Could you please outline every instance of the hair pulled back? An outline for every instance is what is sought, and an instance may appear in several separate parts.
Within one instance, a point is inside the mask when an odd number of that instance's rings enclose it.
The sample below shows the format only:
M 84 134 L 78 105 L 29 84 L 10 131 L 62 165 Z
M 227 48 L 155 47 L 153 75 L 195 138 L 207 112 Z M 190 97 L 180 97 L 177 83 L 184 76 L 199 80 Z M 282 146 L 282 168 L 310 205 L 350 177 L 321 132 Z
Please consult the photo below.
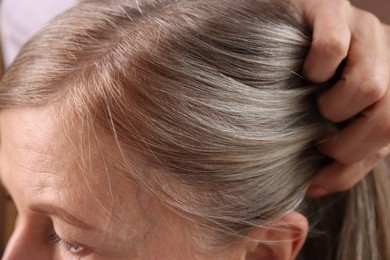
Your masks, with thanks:
M 329 160 L 315 150 L 315 141 L 325 133 L 338 129 L 319 115 L 313 96 L 319 87 L 305 84 L 299 73 L 311 40 L 308 30 L 296 10 L 285 1 L 257 0 L 167 0 L 145 1 L 116 0 L 112 1 L 86 1 L 58 18 L 45 28 L 25 46 L 5 76 L 0 87 L 0 108 L 55 105 L 66 127 L 72 130 L 80 121 L 84 130 L 93 129 L 100 135 L 109 136 L 121 154 L 120 166 L 165 204 L 192 221 L 196 222 L 212 247 L 224 246 L 243 237 L 255 226 L 268 225 L 293 210 L 301 211 L 311 220 L 313 231 L 300 255 L 300 259 L 389 259 L 389 195 L 388 181 L 384 175 L 376 173 L 370 175 L 350 191 L 323 199 L 309 200 L 305 196 L 311 176 Z M 134 150 L 150 165 L 149 170 L 134 169 L 126 153 Z

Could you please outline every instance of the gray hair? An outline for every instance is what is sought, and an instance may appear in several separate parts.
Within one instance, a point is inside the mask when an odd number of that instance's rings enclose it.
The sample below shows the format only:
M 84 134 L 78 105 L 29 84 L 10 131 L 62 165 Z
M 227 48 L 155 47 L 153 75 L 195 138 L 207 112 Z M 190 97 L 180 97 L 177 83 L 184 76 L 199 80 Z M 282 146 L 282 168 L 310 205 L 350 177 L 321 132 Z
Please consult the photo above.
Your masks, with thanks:
M 0 88 L 0 108 L 60 104 L 63 121 L 69 129 L 72 119 L 84 121 L 84 126 L 111 137 L 122 154 L 118 167 L 133 173 L 135 179 L 166 205 L 197 224 L 209 247 L 216 248 L 230 244 L 245 236 L 253 227 L 267 225 L 294 210 L 304 212 L 312 221 L 317 235 L 310 237 L 300 257 L 306 259 L 388 259 L 390 255 L 388 247 L 389 237 L 387 182 L 379 180 L 384 175 L 374 173 L 350 191 L 325 199 L 309 200 L 304 197 L 311 178 L 316 171 L 329 161 L 314 148 L 316 140 L 325 133 L 337 128 L 320 116 L 316 107 L 314 96 L 319 87 L 306 84 L 299 73 L 311 39 L 305 23 L 293 8 L 285 1 L 257 0 L 182 0 L 136 1 L 117 0 L 113 1 L 87 1 L 58 18 L 26 45 L 3 79 Z M 135 171 L 125 153 L 129 150 L 136 150 L 155 170 Z

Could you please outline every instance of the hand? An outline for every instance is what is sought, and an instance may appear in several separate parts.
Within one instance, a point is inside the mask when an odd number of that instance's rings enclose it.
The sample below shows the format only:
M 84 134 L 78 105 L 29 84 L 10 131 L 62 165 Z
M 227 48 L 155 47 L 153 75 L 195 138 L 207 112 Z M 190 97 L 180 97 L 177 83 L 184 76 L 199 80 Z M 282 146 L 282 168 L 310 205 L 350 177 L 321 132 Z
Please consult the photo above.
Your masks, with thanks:
M 382 24 L 376 17 L 369 13 L 353 7 L 345 0 L 299 0 L 298 5 L 302 8 L 309 23 L 313 28 L 313 41 L 302 72 L 308 80 L 315 82 L 324 82 L 331 78 L 342 61 L 346 58 L 346 65 L 342 73 L 341 79 L 331 88 L 322 93 L 318 99 L 318 106 L 323 116 L 334 122 L 339 122 L 355 117 L 350 124 L 338 132 L 327 137 L 318 147 L 321 152 L 334 159 L 334 162 L 322 169 L 314 177 L 307 196 L 317 197 L 349 189 L 365 176 L 375 166 L 378 161 L 388 155 L 390 150 L 390 27 Z

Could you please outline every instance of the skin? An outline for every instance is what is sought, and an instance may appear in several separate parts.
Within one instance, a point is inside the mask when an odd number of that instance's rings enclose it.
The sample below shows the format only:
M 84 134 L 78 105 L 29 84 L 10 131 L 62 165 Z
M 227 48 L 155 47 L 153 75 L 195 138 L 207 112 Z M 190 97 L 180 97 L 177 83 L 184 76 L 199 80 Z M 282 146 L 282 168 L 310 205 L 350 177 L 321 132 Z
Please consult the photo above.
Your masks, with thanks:
M 379 161 L 390 154 L 390 123 L 389 116 L 390 92 L 390 31 L 389 26 L 383 24 L 372 14 L 354 7 L 346 0 L 297 0 L 296 3 L 313 29 L 313 41 L 302 72 L 306 79 L 319 83 L 329 80 L 335 73 L 338 67 L 345 58 L 346 63 L 340 79 L 334 86 L 318 95 L 318 106 L 323 116 L 333 122 L 350 121 L 342 130 L 334 134 L 326 136 L 320 141 L 319 150 L 335 161 L 322 169 L 313 178 L 311 187 L 308 191 L 308 195 L 312 197 L 319 197 L 334 193 L 348 190 L 363 178 L 376 166 Z
M 62 259 L 66 257 L 97 259 L 136 259 L 147 253 L 153 259 L 173 259 L 172 254 L 184 257 L 178 259 L 192 259 L 185 234 L 190 233 L 190 227 L 183 219 L 179 218 L 147 196 L 137 191 L 136 186 L 128 182 L 123 182 L 123 176 L 112 176 L 112 182 L 125 192 L 126 196 L 112 198 L 85 184 L 82 174 L 74 174 L 72 178 L 65 177 L 65 172 L 77 172 L 78 167 L 73 158 L 67 156 L 71 153 L 59 142 L 56 134 L 51 133 L 51 139 L 47 140 L 37 130 L 50 132 L 51 126 L 47 119 L 43 120 L 42 115 L 36 118 L 26 111 L 12 116 L 9 111 L 2 111 L 0 117 L 0 122 L 2 144 L 0 150 L 1 178 L 15 200 L 19 213 L 17 228 L 7 248 L 4 259 L 34 259 Z M 332 121 L 337 122 L 356 116 L 358 117 L 341 132 L 325 137 L 318 149 L 336 161 L 324 168 L 314 178 L 307 195 L 314 197 L 322 196 L 351 188 L 373 168 L 378 161 L 389 154 L 390 130 L 388 113 L 390 101 L 389 87 L 390 59 L 390 31 L 388 27 L 381 25 L 374 16 L 352 7 L 346 0 L 296 0 L 314 30 L 312 46 L 302 72 L 306 78 L 314 82 L 324 82 L 332 76 L 343 59 L 348 56 L 347 66 L 340 81 L 332 88 L 320 94 L 318 98 L 319 107 L 323 115 Z M 99 228 L 98 232 L 85 231 L 65 223 L 59 218 L 35 209 L 31 210 L 31 205 L 49 203 L 69 208 L 92 225 Z M 93 251 L 88 248 L 75 255 L 66 251 L 64 244 L 55 247 L 48 237 L 53 233 L 53 226 L 56 231 L 71 241 L 75 235 L 87 241 L 75 241 L 81 244 L 98 243 L 92 246 L 106 248 Z M 120 218 L 129 218 L 135 226 L 125 228 L 117 223 Z M 156 241 L 168 235 L 171 239 L 162 248 Z M 122 201 L 132 201 L 128 209 L 115 207 Z M 165 216 L 158 219 L 151 217 L 145 219 L 141 212 L 152 212 L 151 216 Z M 96 187 L 105 187 L 103 179 L 94 178 Z M 41 249 L 38 256 L 33 254 L 37 248 Z M 175 225 L 159 225 L 162 223 L 175 223 Z M 171 227 L 162 231 L 160 226 Z M 136 245 L 130 250 L 128 244 Z M 83 196 L 88 192 L 94 196 Z M 144 246 L 140 246 L 144 241 L 148 241 Z M 370 55 L 365 54 L 369 48 Z M 135 191 L 128 194 L 129 190 Z
M 164 259 L 194 259 L 190 243 L 190 226 L 187 221 L 177 216 L 135 185 L 121 174 L 109 174 L 110 182 L 115 192 L 110 195 L 105 168 L 108 172 L 113 169 L 109 164 L 103 165 L 98 153 L 91 151 L 92 168 L 82 173 L 70 147 L 57 131 L 49 109 L 28 109 L 6 110 L 0 113 L 1 147 L 0 146 L 1 179 L 15 202 L 19 214 L 15 231 L 9 243 L 3 259 Z M 81 220 L 76 222 L 61 212 L 56 212 L 50 207 L 57 207 Z M 50 238 L 56 232 L 63 242 L 55 244 Z M 88 184 L 83 180 L 88 179 Z
M 175 214 L 114 167 L 113 159 L 116 155 L 104 155 L 98 147 L 103 144 L 89 139 L 84 135 L 72 144 L 81 144 L 85 158 L 80 159 L 64 133 L 58 131 L 59 127 L 54 118 L 54 108 L 23 108 L 3 110 L 0 114 L 0 176 L 3 184 L 13 198 L 19 213 L 15 230 L 8 244 L 3 258 L 4 260 L 25 259 L 145 259 L 173 260 L 177 259 L 232 260 L 256 260 L 260 259 L 281 260 L 294 259 L 304 242 L 308 231 L 308 224 L 306 218 L 297 212 L 292 212 L 272 224 L 272 229 L 263 227 L 255 228 L 248 234 L 248 238 L 217 252 L 206 252 L 194 251 L 195 224 Z M 136 155 L 132 155 L 134 167 L 143 167 Z M 74 138 L 83 132 L 79 129 L 74 129 L 70 136 Z M 284 241 L 269 245 L 258 241 Z M 109 153 L 115 153 L 112 148 Z

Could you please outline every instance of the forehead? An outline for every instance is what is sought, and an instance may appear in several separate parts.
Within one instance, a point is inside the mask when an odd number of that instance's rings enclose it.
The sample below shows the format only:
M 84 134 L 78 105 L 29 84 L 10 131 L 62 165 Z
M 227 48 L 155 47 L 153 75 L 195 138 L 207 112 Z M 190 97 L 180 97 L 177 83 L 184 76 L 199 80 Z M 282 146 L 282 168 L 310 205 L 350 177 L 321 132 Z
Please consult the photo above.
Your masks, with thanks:
M 64 125 L 58 122 L 52 109 L 48 108 L 30 108 L 28 109 L 8 109 L 0 112 L 0 154 L 2 175 L 10 177 L 14 180 L 19 179 L 23 183 L 27 183 L 24 188 L 28 189 L 35 193 L 42 193 L 44 188 L 56 190 L 57 195 L 62 192 L 70 196 L 82 198 L 92 196 L 100 203 L 106 200 L 108 194 L 112 189 L 114 179 L 121 179 L 122 184 L 125 178 L 124 174 L 118 174 L 98 147 L 104 144 L 97 144 L 96 139 L 81 133 L 82 129 L 72 129 L 73 134 L 62 129 Z
M 61 138 L 54 139 L 54 127 L 52 119 L 48 110 L 36 109 L 7 109 L 0 112 L 0 128 L 1 144 L 2 158 L 7 157 L 8 159 L 2 163 L 3 167 L 15 164 L 22 166 L 25 170 L 30 171 L 36 170 L 49 172 L 53 170 L 48 168 L 55 168 L 55 163 L 58 163 L 58 160 L 52 160 L 57 156 L 56 152 L 61 150 Z
M 46 143 L 45 148 L 48 144 L 53 131 L 53 122 L 50 110 L 41 108 L 32 108 L 30 109 L 10 109 L 2 110 L 0 114 L 0 124 L 1 134 L 7 136 L 7 139 L 3 140 L 8 144 L 12 144 L 15 148 L 22 149 L 29 149 L 34 146 Z
M 159 255 L 160 251 L 171 251 L 173 255 L 185 247 L 177 245 L 181 243 L 187 246 L 192 230 L 188 221 L 179 217 L 164 206 L 159 200 L 152 196 L 127 176 L 130 172 L 118 171 L 117 167 L 111 164 L 116 153 L 110 151 L 103 153 L 94 151 L 88 156 L 80 156 L 75 150 L 66 134 L 60 128 L 63 124 L 57 124 L 52 111 L 43 109 L 23 109 L 13 110 L 9 109 L 0 112 L 0 175 L 19 209 L 28 208 L 28 205 L 36 204 L 51 205 L 67 210 L 71 215 L 77 216 L 89 225 L 97 228 L 99 235 L 93 238 L 111 251 L 140 257 L 136 259 L 145 259 L 141 256 L 147 253 Z M 135 162 L 131 168 L 146 172 L 153 171 L 148 165 L 144 166 L 134 153 L 132 158 Z M 83 149 L 88 155 L 88 150 L 99 150 L 94 138 L 89 142 L 78 140 Z M 111 157 L 105 161 L 106 154 L 111 152 Z M 107 145 L 109 142 L 103 140 L 101 145 Z M 172 250 L 166 250 L 168 244 Z M 80 168 L 79 164 L 88 165 Z M 88 143 L 92 143 L 89 147 L 85 148 Z M 189 259 L 187 256 L 180 259 Z
M 91 219 L 94 226 L 107 227 L 108 223 L 112 232 L 124 237 L 137 237 L 133 230 L 133 224 L 148 230 L 151 223 L 144 220 L 146 210 L 142 205 L 149 205 L 151 198 L 145 194 L 123 173 L 119 174 L 98 150 L 95 138 L 85 138 L 92 141 L 87 145 L 85 140 L 71 140 L 60 128 L 63 124 L 57 124 L 52 110 L 40 108 L 30 109 L 8 109 L 0 112 L 0 134 L 1 138 L 0 153 L 0 160 L 1 176 L 16 202 L 21 200 L 26 204 L 43 203 L 60 205 L 76 215 L 83 214 L 84 219 Z M 127 229 L 122 225 L 113 224 L 127 222 L 131 218 L 132 226 Z M 78 144 L 83 147 L 84 156 L 80 156 Z
M 27 109 L 7 109 L 0 112 L 0 133 L 1 149 L 3 156 L 7 156 L 9 160 L 4 164 L 14 163 L 28 172 L 44 172 L 65 178 L 71 172 L 76 172 L 77 161 L 77 157 L 71 147 L 69 138 L 65 135 L 57 121 L 53 110 L 49 108 L 29 108 Z
M 0 134 L 1 140 L 0 153 L 2 177 L 9 177 L 14 180 L 19 179 L 22 184 L 27 183 L 24 188 L 32 192 L 40 194 L 44 188 L 59 188 L 63 186 L 70 190 L 82 187 L 80 162 L 69 140 L 56 122 L 54 114 L 51 109 L 43 108 L 30 108 L 28 109 L 7 109 L 0 112 Z M 99 167 L 97 164 L 94 170 L 96 173 Z

